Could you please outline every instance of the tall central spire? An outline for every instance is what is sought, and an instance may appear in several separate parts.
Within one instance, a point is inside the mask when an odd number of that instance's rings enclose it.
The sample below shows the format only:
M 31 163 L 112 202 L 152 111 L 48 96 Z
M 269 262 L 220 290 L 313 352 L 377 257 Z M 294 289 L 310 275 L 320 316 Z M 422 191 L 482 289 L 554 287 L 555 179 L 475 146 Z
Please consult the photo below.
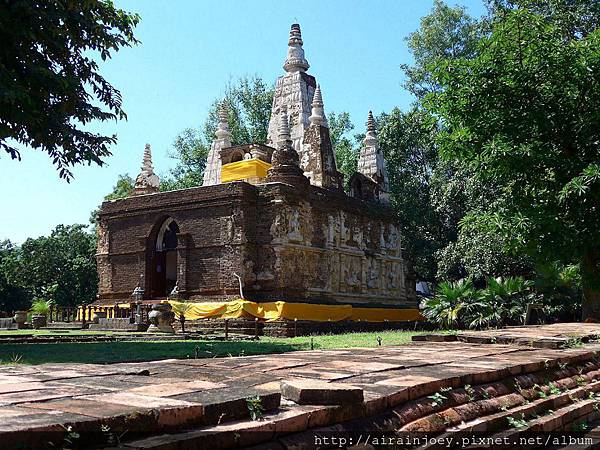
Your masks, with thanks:
M 309 156 L 304 152 L 302 144 L 305 132 L 310 126 L 309 116 L 311 115 L 311 107 L 317 83 L 314 77 L 306 72 L 309 65 L 304 55 L 302 35 L 298 24 L 292 24 L 289 37 L 287 57 L 284 64 L 285 73 L 277 79 L 275 88 L 267 137 L 267 145 L 276 147 L 278 140 L 278 127 L 282 110 L 287 111 L 287 117 L 289 122 L 290 136 L 293 146 L 300 158 L 300 167 L 305 171 L 308 164 Z
M 303 43 L 299 24 L 296 23 L 291 25 L 290 36 L 288 43 L 288 54 L 283 67 L 286 72 L 299 72 L 297 71 L 305 72 L 310 66 L 307 60 L 306 60 L 303 48 Z

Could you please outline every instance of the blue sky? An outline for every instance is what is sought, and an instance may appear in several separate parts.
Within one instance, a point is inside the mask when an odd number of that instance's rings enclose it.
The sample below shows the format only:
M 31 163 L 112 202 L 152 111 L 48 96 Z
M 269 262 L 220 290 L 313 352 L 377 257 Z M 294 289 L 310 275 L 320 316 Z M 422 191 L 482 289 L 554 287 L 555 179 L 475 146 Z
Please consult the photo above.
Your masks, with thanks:
M 297 21 L 301 24 L 306 56 L 311 66 L 309 70 L 321 84 L 326 111 L 348 111 L 355 125 L 362 127 L 369 109 L 377 114 L 397 106 L 405 110 L 414 99 L 402 88 L 403 75 L 398 65 L 412 61 L 403 38 L 418 28 L 420 18 L 431 10 L 433 0 L 341 1 L 258 1 L 227 0 L 213 1 L 179 0 L 175 1 L 141 0 L 115 1 L 118 7 L 139 13 L 142 19 L 136 33 L 141 45 L 118 52 L 111 60 L 101 65 L 102 75 L 122 92 L 128 120 L 94 125 L 94 129 L 107 134 L 117 133 L 118 141 L 104 167 L 82 166 L 74 169 L 75 178 L 70 184 L 60 179 L 48 155 L 25 148 L 21 162 L 12 161 L 7 154 L 0 155 L 0 190 L 3 194 L 0 238 L 20 243 L 27 238 L 48 234 L 58 224 L 88 223 L 90 213 L 111 189 L 120 173 L 129 173 L 134 176 L 138 173 L 145 142 L 152 145 L 155 169 L 160 175 L 174 165 L 167 154 L 176 135 L 184 128 L 201 126 L 211 102 L 222 94 L 226 81 L 245 75 L 257 74 L 272 83 L 283 72 L 282 65 L 285 58 L 290 24 Z M 462 0 L 448 3 L 464 5 L 472 15 L 479 16 L 485 12 L 482 0 Z

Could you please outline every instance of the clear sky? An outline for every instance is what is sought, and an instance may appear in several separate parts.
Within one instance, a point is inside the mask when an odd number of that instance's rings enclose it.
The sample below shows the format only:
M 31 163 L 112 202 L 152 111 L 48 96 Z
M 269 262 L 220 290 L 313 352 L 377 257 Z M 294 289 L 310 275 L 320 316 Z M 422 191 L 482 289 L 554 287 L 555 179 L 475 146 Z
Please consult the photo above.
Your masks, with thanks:
M 88 223 L 90 213 L 111 190 L 119 174 L 128 173 L 134 176 L 138 174 L 145 142 L 152 145 L 155 172 L 164 173 L 174 164 L 167 155 L 175 136 L 184 128 L 201 126 L 211 102 L 222 94 L 226 81 L 245 75 L 257 74 L 272 83 L 283 72 L 282 65 L 286 55 L 290 24 L 296 21 L 301 25 L 306 57 L 312 67 L 308 71 L 316 77 L 322 88 L 326 111 L 348 111 L 356 127 L 363 127 L 369 108 L 377 114 L 397 106 L 405 110 L 414 99 L 402 88 L 403 75 L 398 65 L 412 61 L 404 37 L 418 28 L 420 18 L 431 10 L 433 0 L 324 1 L 252 0 L 176 0 L 116 0 L 116 6 L 140 14 L 142 20 L 135 31 L 141 45 L 116 53 L 112 60 L 100 65 L 104 77 L 121 91 L 128 120 L 97 125 L 94 129 L 119 136 L 105 167 L 83 166 L 74 169 L 75 178 L 70 184 L 60 179 L 48 156 L 38 151 L 24 149 L 21 162 L 12 161 L 7 154 L 0 154 L 0 190 L 3 194 L 0 224 L 0 238 L 22 243 L 26 238 L 46 235 L 58 224 Z M 448 3 L 465 5 L 473 17 L 484 14 L 483 0 L 457 0 Z

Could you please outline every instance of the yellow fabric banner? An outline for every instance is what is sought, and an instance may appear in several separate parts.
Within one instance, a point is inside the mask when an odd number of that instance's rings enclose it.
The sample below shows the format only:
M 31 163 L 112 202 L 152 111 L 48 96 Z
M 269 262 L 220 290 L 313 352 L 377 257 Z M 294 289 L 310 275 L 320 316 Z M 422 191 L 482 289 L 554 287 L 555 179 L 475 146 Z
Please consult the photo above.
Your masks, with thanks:
M 231 302 L 215 303 L 204 302 L 200 303 L 169 301 L 176 313 L 183 312 L 186 320 L 194 320 L 204 318 L 223 318 L 256 317 L 270 322 L 278 319 L 320 321 L 318 322 L 349 320 L 372 322 L 397 321 L 413 321 L 424 320 L 418 309 L 366 308 L 354 308 L 350 305 L 331 305 L 300 303 L 291 303 L 280 301 L 275 302 L 257 303 L 240 299 Z
M 249 159 L 223 165 L 221 169 L 221 182 L 225 183 L 226 182 L 242 180 L 255 177 L 262 178 L 266 178 L 268 169 L 271 168 L 271 164 L 257 159 Z

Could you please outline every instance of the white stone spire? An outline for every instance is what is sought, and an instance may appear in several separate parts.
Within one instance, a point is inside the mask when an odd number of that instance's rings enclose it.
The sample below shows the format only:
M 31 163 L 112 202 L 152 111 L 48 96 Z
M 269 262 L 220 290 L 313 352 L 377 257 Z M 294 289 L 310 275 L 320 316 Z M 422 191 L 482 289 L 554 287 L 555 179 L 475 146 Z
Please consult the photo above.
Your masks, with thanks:
M 219 105 L 218 112 L 219 121 L 215 135 L 219 139 L 231 142 L 231 134 L 229 129 L 228 120 L 228 106 L 225 100 Z
M 303 48 L 303 43 L 301 35 L 300 25 L 296 23 L 291 25 L 290 36 L 288 43 L 288 54 L 283 67 L 286 72 L 299 72 L 297 71 L 305 72 L 310 66 L 307 60 L 306 60 Z
M 367 123 L 367 131 L 363 142 L 363 146 L 359 154 L 357 171 L 370 178 L 379 185 L 379 200 L 385 203 L 389 202 L 389 184 L 385 162 L 383 154 L 379 148 L 378 143 L 376 129 L 376 124 L 372 112 L 369 111 Z
M 306 130 L 310 127 L 311 106 L 317 85 L 315 78 L 305 71 L 310 67 L 304 56 L 303 43 L 299 25 L 294 23 L 291 27 L 287 59 L 284 65 L 285 73 L 276 80 L 273 101 L 267 135 L 267 146 L 276 147 L 278 142 L 278 133 L 280 112 L 283 108 L 287 109 L 291 138 L 294 148 L 300 157 L 300 166 L 305 172 L 309 162 L 309 155 L 304 152 L 302 144 Z
M 218 116 L 219 120 L 215 134 L 216 139 L 212 143 L 207 157 L 207 161 L 204 173 L 203 182 L 203 186 L 220 184 L 221 164 L 222 166 L 220 151 L 224 148 L 231 147 L 231 133 L 228 124 L 228 107 L 225 100 L 218 106 Z
M 154 173 L 152 159 L 150 144 L 146 144 L 144 151 L 142 164 L 140 172 L 136 178 L 133 195 L 138 195 L 158 192 L 160 183 L 159 177 Z
M 281 143 L 285 143 L 290 140 L 290 132 L 289 121 L 285 107 L 280 113 L 280 117 L 278 129 L 278 142 L 281 146 Z
M 313 124 L 327 126 L 326 117 L 324 111 L 324 105 L 321 92 L 320 86 L 318 83 L 313 97 L 311 115 L 309 118 L 310 123 Z

